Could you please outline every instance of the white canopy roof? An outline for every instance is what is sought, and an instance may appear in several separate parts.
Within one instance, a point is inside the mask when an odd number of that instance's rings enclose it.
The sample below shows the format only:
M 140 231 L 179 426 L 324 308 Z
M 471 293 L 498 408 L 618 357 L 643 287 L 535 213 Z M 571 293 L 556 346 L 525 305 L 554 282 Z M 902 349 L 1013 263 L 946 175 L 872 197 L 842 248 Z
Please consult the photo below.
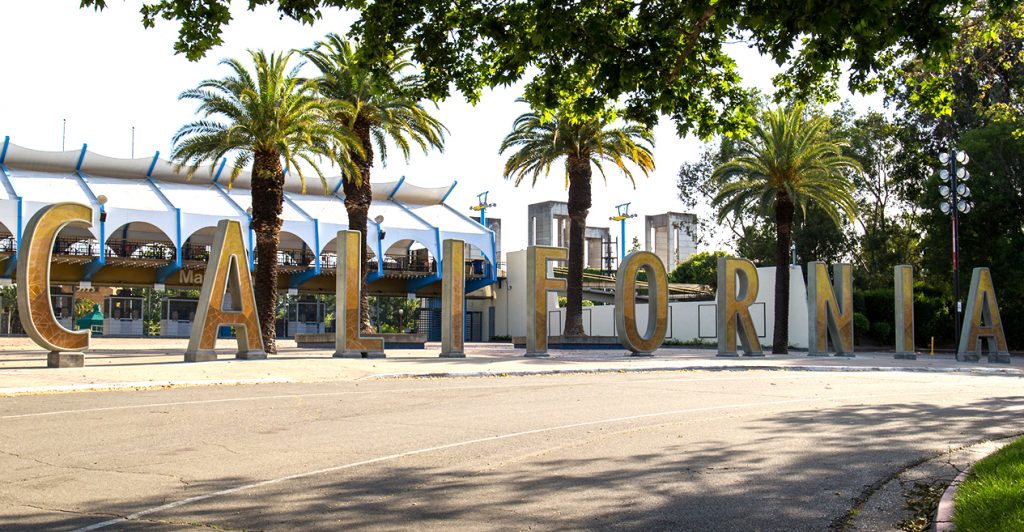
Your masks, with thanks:
M 4 141 L 0 158 L 0 223 L 19 239 L 26 222 L 43 206 L 59 202 L 74 202 L 94 206 L 93 227 L 88 230 L 96 239 L 125 238 L 132 240 L 152 240 L 159 232 L 164 234 L 158 239 L 179 249 L 192 236 L 204 228 L 214 227 L 221 218 L 238 220 L 248 227 L 248 211 L 251 205 L 250 172 L 244 171 L 228 186 L 230 171 L 224 163 L 199 168 L 191 178 L 169 161 L 159 158 L 159 153 L 149 158 L 117 159 L 82 150 L 59 152 L 36 151 Z M 398 244 L 420 243 L 436 258 L 441 258 L 441 240 L 458 238 L 478 248 L 493 265 L 495 258 L 494 234 L 483 226 L 443 204 L 454 185 L 426 189 L 401 180 L 373 184 L 373 202 L 370 209 L 371 234 L 375 233 L 372 220 L 381 218 L 379 251 Z M 308 176 L 304 194 L 297 175 L 287 175 L 282 216 L 282 248 L 304 247 L 321 253 L 334 251 L 327 247 L 339 230 L 347 229 L 348 222 L 338 175 L 327 179 L 327 190 L 316 176 Z M 101 199 L 107 221 L 98 221 Z

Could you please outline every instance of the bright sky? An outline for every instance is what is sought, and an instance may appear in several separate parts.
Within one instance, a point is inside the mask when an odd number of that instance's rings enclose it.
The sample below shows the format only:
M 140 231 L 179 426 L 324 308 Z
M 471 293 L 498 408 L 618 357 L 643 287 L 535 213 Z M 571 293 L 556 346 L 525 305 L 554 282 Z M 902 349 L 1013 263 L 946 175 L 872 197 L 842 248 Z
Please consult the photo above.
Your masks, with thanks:
M 12 143 L 38 150 L 61 150 L 62 121 L 66 118 L 66 150 L 77 150 L 86 142 L 90 151 L 113 157 L 130 157 L 132 148 L 132 126 L 135 130 L 135 156 L 170 153 L 172 134 L 183 124 L 194 119 L 195 103 L 177 101 L 177 94 L 204 79 L 224 76 L 226 69 L 216 64 L 224 57 L 244 58 L 246 49 L 282 50 L 307 47 L 329 32 L 345 33 L 356 18 L 356 13 L 329 10 L 313 28 L 278 16 L 271 7 L 245 12 L 247 2 L 235 0 L 234 19 L 223 36 L 226 43 L 195 64 L 172 52 L 178 26 L 164 21 L 148 31 L 141 26 L 138 1 L 110 1 L 106 12 L 79 9 L 75 0 L 35 0 L 31 2 L 3 2 L 0 11 L 4 79 L 0 96 L 0 136 L 9 135 Z M 459 184 L 446 203 L 469 214 L 478 193 L 490 190 L 490 201 L 498 204 L 487 215 L 502 218 L 504 252 L 525 248 L 527 204 L 550 200 L 567 200 L 561 168 L 532 189 L 527 182 L 518 188 L 502 178 L 503 162 L 497 150 L 515 118 L 528 107 L 514 102 L 521 92 L 514 87 L 489 91 L 474 108 L 457 95 L 440 104 L 436 114 L 451 131 L 444 152 L 418 153 L 407 163 L 396 152 L 386 168 L 377 162 L 373 181 L 392 181 L 404 175 L 410 183 L 422 186 L 445 186 L 458 179 Z M 633 190 L 625 176 L 609 175 L 607 187 L 597 178 L 588 226 L 613 226 L 613 237 L 618 234 L 617 222 L 608 221 L 617 203 L 632 202 L 631 211 L 640 216 L 627 224 L 627 241 L 643 233 L 643 216 L 682 210 L 677 197 L 676 174 L 681 162 L 696 159 L 702 144 L 695 138 L 678 139 L 671 121 L 663 120 L 656 129 L 655 172 Z M 731 47 L 747 83 L 770 93 L 774 64 L 741 45 Z M 858 111 L 881 106 L 880 96 L 852 99 Z

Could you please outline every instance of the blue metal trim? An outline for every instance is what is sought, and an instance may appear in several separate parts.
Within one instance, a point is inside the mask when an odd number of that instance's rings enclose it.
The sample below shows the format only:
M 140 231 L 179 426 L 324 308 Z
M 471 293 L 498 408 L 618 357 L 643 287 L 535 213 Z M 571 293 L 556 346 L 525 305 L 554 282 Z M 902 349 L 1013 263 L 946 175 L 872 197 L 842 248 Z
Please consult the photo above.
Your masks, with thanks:
M 490 278 L 492 282 L 497 281 L 497 260 L 496 249 L 495 236 L 492 230 L 491 235 L 491 261 L 489 262 L 490 266 Z
M 376 244 L 377 252 L 377 259 L 378 265 L 377 276 L 374 280 L 383 276 L 383 261 L 382 242 L 380 224 L 375 222 L 374 223 L 376 228 L 377 246 Z
M 471 218 L 458 211 L 447 204 L 442 205 L 448 210 L 464 220 L 476 225 L 480 226 L 485 231 L 491 234 L 492 241 L 494 237 L 493 231 L 487 227 L 483 225 L 478 221 Z M 492 262 L 496 262 L 496 255 L 491 257 Z
M 155 154 L 147 171 L 146 177 L 150 179 L 154 170 L 160 154 L 158 150 Z
M 0 151 L 0 164 L 4 163 L 9 144 L 10 138 L 9 136 L 5 136 L 2 151 Z
M 401 187 L 406 179 L 405 176 L 402 176 L 393 190 L 392 190 L 387 199 L 392 200 L 395 195 Z
M 217 183 L 222 172 L 226 164 L 227 159 L 223 158 L 219 167 L 216 173 L 212 182 L 215 184 Z
M 15 189 L 10 179 L 11 175 L 9 169 L 2 163 L 0 163 L 0 179 L 2 179 L 4 188 L 5 188 L 10 196 L 14 197 L 18 197 L 19 195 Z
M 413 293 L 420 289 L 440 281 L 442 280 L 442 276 L 440 272 L 440 261 L 438 261 L 439 266 L 439 270 L 437 274 L 430 276 L 418 278 L 410 279 L 407 281 L 406 292 Z
M 321 271 L 321 254 L 319 234 L 319 228 L 318 219 L 313 218 L 314 228 L 315 254 L 315 275 L 319 275 Z
M 626 240 L 625 219 L 620 221 L 621 226 L 620 233 L 620 262 L 625 259 L 626 251 Z
M 100 254 L 97 260 L 98 260 L 99 264 L 105 264 L 105 241 L 106 243 L 105 224 L 102 214 L 106 212 L 105 210 L 105 206 L 101 204 L 100 207 L 101 218 L 100 221 L 100 240 L 99 238 L 100 249 L 99 250 Z
M 156 271 L 155 280 L 156 284 L 164 284 L 167 278 L 168 278 L 175 273 L 181 270 L 181 266 L 180 262 L 160 266 Z
M 81 167 L 83 163 L 87 150 L 87 144 L 83 144 L 80 155 L 76 167 L 76 172 L 81 170 Z
M 302 284 L 312 279 L 318 275 L 317 269 L 308 269 L 303 271 L 292 274 L 289 277 L 289 288 L 298 288 Z
M 182 237 L 181 212 L 180 208 L 175 208 L 176 216 L 176 244 L 177 248 L 176 255 L 176 265 L 179 269 L 182 265 Z
M 22 239 L 23 231 L 23 199 L 21 196 L 17 196 L 18 205 L 17 206 L 17 218 L 16 241 L 16 247 L 15 256 L 16 258 L 20 249 L 20 243 Z
M 441 199 L 439 203 L 443 204 L 453 191 L 457 184 L 458 184 L 458 180 L 454 181 L 449 189 Z
M 252 218 L 250 215 L 246 214 L 248 222 L 249 240 L 249 257 L 248 259 L 250 272 L 254 271 L 254 242 L 255 234 L 252 228 Z
M 105 265 L 105 261 L 99 260 L 106 255 L 101 251 L 101 256 L 86 264 L 83 268 L 83 272 L 82 281 L 91 281 L 95 274 Z
M 283 199 L 293 208 L 297 211 L 304 217 L 311 221 L 315 219 L 309 215 L 306 211 L 296 204 L 291 198 L 287 192 L 283 192 Z
M 341 188 L 343 184 L 344 180 L 344 175 L 341 175 L 337 184 L 334 188 L 331 193 L 332 195 L 336 195 Z

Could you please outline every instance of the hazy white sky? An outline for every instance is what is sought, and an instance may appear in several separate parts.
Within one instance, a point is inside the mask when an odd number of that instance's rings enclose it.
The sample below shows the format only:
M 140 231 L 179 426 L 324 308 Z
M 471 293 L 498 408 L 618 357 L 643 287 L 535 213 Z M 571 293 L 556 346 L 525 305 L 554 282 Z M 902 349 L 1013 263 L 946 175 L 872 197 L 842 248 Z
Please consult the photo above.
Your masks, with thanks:
M 38 150 L 61 150 L 62 119 L 67 119 L 66 150 L 77 150 L 86 142 L 90 151 L 113 157 L 131 156 L 131 129 L 135 126 L 135 155 L 168 154 L 172 134 L 183 124 L 194 119 L 195 104 L 176 100 L 179 93 L 202 80 L 226 74 L 216 63 L 224 57 L 242 57 L 247 48 L 279 50 L 306 47 L 329 32 L 346 33 L 356 13 L 329 10 L 313 28 L 278 16 L 272 8 L 245 11 L 246 2 L 235 1 L 235 17 L 223 36 L 226 43 L 195 64 L 172 52 L 177 33 L 177 25 L 165 22 L 152 29 L 143 29 L 138 12 L 141 1 L 112 1 L 105 12 L 78 9 L 78 0 L 38 0 L 0 3 L 0 49 L 5 50 L 0 91 L 0 136 L 9 135 L 12 143 Z M 407 164 L 398 156 L 374 169 L 374 181 L 390 181 L 404 175 L 409 182 L 422 186 L 440 186 L 460 182 L 447 203 L 468 213 L 479 192 L 490 190 L 490 201 L 499 204 L 487 213 L 503 220 L 503 248 L 506 252 L 526 247 L 526 205 L 536 202 L 567 199 L 561 168 L 531 189 L 527 183 L 518 188 L 502 178 L 503 160 L 496 151 L 515 118 L 528 107 L 514 102 L 520 91 L 515 87 L 489 91 L 474 108 L 456 95 L 440 104 L 436 114 L 451 131 L 444 153 L 415 154 Z M 695 138 L 679 139 L 670 120 L 663 120 L 656 129 L 655 171 L 647 180 L 640 176 L 636 191 L 623 176 L 609 175 L 607 187 L 597 178 L 588 226 L 613 226 L 613 237 L 618 234 L 617 223 L 608 221 L 617 203 L 632 202 L 632 212 L 641 215 L 629 223 L 627 239 L 642 235 L 643 215 L 681 210 L 674 178 L 681 162 L 696 159 L 702 144 Z M 732 47 L 747 83 L 770 93 L 774 62 L 762 59 L 741 44 Z M 880 107 L 881 97 L 854 98 L 856 108 Z

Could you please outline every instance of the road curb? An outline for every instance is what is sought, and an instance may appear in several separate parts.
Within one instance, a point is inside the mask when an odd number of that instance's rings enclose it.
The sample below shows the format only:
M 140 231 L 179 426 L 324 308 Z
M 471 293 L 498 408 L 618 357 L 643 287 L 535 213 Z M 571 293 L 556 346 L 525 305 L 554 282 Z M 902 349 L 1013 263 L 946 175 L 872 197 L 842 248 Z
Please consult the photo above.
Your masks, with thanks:
M 783 366 L 735 365 L 733 366 L 690 366 L 684 367 L 674 366 L 631 368 L 579 368 L 540 370 L 519 370 L 456 372 L 411 372 L 376 374 L 364 377 L 360 380 L 419 378 L 457 378 L 480 377 L 521 376 L 577 374 L 671 372 L 698 371 L 788 371 L 823 372 L 900 372 L 923 373 L 957 373 L 973 375 L 991 375 L 1024 377 L 1024 371 L 1006 368 L 959 368 L 925 367 L 917 368 L 878 366 L 823 366 L 805 365 Z
M 934 522 L 933 530 L 936 532 L 951 532 L 955 530 L 953 521 L 954 507 L 954 500 L 959 487 L 973 468 L 973 463 L 956 476 L 943 493 L 938 505 Z M 1008 441 L 1000 443 L 989 453 L 975 461 L 975 463 L 984 459 L 1001 449 L 1015 439 L 1011 438 Z

